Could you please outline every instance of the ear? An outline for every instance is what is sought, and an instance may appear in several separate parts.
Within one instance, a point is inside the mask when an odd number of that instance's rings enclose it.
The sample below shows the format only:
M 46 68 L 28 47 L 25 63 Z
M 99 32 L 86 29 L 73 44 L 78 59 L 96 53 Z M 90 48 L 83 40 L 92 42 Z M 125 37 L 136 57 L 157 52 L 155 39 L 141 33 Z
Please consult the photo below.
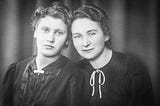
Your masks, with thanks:
M 37 32 L 38 31 L 34 30 L 34 38 L 38 37 L 37 36 Z
M 104 37 L 105 42 L 109 40 L 111 38 L 109 36 L 105 35 L 105 39 Z
M 68 44 L 69 46 L 69 41 L 67 40 L 65 44 L 67 48 Z

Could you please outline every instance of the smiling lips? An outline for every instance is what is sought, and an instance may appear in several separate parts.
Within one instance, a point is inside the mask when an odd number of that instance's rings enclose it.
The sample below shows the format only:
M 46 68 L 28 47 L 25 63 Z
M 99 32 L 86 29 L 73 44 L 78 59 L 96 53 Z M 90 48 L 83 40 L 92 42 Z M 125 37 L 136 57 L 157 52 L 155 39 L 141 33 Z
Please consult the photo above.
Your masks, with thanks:
M 91 52 L 89 51 L 93 50 L 93 48 L 91 49 L 84 49 L 81 51 L 87 52 Z

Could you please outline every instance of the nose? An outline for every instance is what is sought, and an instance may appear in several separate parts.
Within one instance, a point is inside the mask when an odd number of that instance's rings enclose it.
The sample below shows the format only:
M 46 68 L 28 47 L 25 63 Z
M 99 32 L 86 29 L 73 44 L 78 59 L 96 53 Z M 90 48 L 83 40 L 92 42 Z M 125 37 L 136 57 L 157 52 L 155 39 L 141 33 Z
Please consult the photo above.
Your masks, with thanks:
M 88 47 L 90 44 L 90 42 L 85 36 L 83 40 L 83 45 L 84 47 Z
M 47 41 L 51 43 L 55 42 L 55 38 L 53 33 L 49 33 L 47 37 Z

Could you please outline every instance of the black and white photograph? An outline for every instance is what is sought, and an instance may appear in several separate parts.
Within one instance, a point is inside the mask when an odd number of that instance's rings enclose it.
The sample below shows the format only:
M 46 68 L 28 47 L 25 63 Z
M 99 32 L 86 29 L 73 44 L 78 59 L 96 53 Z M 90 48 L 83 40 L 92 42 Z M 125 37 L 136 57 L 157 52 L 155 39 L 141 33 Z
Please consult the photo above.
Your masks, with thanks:
M 159 53 L 160 49 L 160 43 L 159 33 L 160 20 L 158 0 L 1 0 L 0 3 L 0 55 L 0 106 L 160 106 L 160 71 L 160 57 Z

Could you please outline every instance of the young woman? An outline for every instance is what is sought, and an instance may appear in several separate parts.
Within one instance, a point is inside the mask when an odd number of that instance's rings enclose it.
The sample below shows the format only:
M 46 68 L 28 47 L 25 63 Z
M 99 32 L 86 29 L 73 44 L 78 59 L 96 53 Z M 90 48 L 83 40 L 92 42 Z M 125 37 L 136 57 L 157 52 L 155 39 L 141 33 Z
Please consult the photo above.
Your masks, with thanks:
M 127 55 L 114 51 L 109 47 L 110 41 L 109 28 L 107 15 L 99 8 L 93 5 L 84 5 L 73 12 L 73 19 L 71 27 L 72 37 L 73 42 L 74 46 L 77 51 L 84 59 L 77 64 L 83 72 L 85 76 L 83 88 L 83 105 L 90 106 L 153 106 L 153 98 L 151 82 L 149 77 L 147 73 L 147 69 L 136 59 Z
M 81 89 L 78 89 L 81 83 L 81 75 L 74 66 L 72 62 L 66 57 L 61 54 L 61 50 L 67 46 L 68 44 L 69 32 L 68 27 L 70 24 L 71 13 L 69 8 L 58 2 L 54 2 L 51 6 L 45 8 L 41 7 L 36 10 L 33 15 L 33 19 L 34 37 L 36 39 L 37 49 L 37 55 L 23 60 L 19 62 L 12 64 L 9 68 L 4 79 L 3 86 L 3 106 L 78 106 L 80 103 L 80 96 L 81 92 L 78 91 Z

